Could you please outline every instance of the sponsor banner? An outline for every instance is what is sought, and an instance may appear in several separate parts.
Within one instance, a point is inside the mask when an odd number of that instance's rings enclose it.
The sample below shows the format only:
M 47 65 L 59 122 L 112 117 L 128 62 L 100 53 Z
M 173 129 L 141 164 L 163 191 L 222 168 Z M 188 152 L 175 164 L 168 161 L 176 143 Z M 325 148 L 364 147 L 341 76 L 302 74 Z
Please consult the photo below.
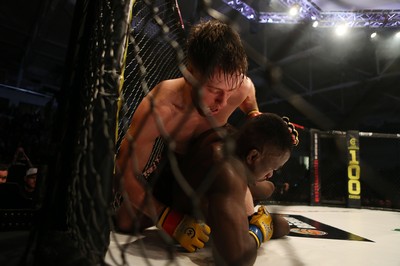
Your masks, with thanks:
M 348 131 L 346 135 L 347 142 L 348 156 L 348 166 L 347 170 L 348 176 L 348 192 L 347 207 L 361 208 L 361 193 L 360 172 L 359 148 L 360 150 L 359 143 L 359 131 Z
M 290 230 L 289 236 L 299 237 L 316 238 L 328 239 L 345 240 L 360 241 L 375 242 L 365 238 L 343 230 L 339 229 L 317 221 L 311 219 L 300 215 L 286 215 L 282 215 L 289 223 L 291 229 Z

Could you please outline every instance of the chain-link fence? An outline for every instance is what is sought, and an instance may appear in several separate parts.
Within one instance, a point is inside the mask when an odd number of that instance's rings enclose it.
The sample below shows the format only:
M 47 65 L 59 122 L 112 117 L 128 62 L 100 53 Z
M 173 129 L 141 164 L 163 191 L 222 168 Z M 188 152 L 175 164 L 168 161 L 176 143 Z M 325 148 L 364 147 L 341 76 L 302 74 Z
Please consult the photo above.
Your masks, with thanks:
M 318 205 L 331 205 L 336 206 L 393 209 L 400 209 L 400 185 L 399 173 L 400 159 L 400 135 L 368 132 L 348 131 L 322 131 L 314 129 L 300 130 L 302 138 L 302 145 L 295 151 L 287 164 L 272 179 L 277 187 L 272 200 L 291 204 L 296 203 Z
M 102 264 L 113 232 L 113 184 L 115 158 L 132 116 L 143 97 L 160 81 L 180 76 L 185 64 L 185 33 L 176 2 L 171 0 L 143 1 L 105 1 L 83 0 L 77 2 L 76 10 L 68 60 L 69 70 L 64 87 L 63 101 L 59 109 L 54 140 L 58 153 L 50 167 L 46 187 L 46 197 L 32 232 L 24 261 L 44 265 L 93 265 Z M 354 153 L 350 152 L 347 134 L 342 132 L 324 132 L 316 130 L 299 129 L 301 142 L 288 163 L 273 179 L 277 188 L 271 200 L 288 203 L 347 205 L 350 193 L 360 206 L 398 208 L 400 185 L 399 178 L 400 152 L 399 135 L 357 134 L 358 150 Z M 156 144 L 148 168 L 164 149 Z M 212 12 L 214 18 L 218 13 L 203 6 L 205 13 Z M 120 245 L 121 257 L 125 257 L 125 247 Z

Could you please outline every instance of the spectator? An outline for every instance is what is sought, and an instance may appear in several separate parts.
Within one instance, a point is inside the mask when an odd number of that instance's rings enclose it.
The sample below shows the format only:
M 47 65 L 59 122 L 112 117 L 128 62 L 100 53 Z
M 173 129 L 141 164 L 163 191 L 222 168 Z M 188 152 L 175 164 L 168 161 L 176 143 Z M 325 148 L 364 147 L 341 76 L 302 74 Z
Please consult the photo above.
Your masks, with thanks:
M 7 182 L 8 172 L 8 165 L 4 164 L 0 164 L 0 184 L 5 183 Z
M 28 169 L 24 178 L 24 182 L 23 193 L 28 199 L 34 200 L 35 196 L 36 189 L 36 185 L 38 169 L 33 167 Z
M 24 186 L 24 177 L 28 169 L 32 167 L 32 164 L 29 158 L 26 154 L 23 147 L 19 145 L 15 152 L 13 160 L 8 170 L 9 170 L 8 182 L 17 183 L 22 189 Z
M 18 184 L 14 182 L 10 182 L 7 177 L 8 175 L 8 168 L 6 164 L 1 164 L 0 167 L 0 209 L 24 209 L 32 207 L 32 200 L 21 193 L 23 192 Z M 33 185 L 32 181 L 30 181 L 30 185 Z

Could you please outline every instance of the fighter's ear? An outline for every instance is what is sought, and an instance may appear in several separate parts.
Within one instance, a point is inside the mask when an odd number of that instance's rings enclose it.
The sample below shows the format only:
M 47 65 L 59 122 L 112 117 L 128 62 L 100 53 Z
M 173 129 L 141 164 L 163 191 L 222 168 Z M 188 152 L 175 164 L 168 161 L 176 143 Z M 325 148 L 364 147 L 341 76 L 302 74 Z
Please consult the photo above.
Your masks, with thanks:
M 261 152 L 256 149 L 253 149 L 249 151 L 246 157 L 246 161 L 248 165 L 250 165 L 254 164 L 255 161 L 259 158 L 261 154 L 259 153 Z

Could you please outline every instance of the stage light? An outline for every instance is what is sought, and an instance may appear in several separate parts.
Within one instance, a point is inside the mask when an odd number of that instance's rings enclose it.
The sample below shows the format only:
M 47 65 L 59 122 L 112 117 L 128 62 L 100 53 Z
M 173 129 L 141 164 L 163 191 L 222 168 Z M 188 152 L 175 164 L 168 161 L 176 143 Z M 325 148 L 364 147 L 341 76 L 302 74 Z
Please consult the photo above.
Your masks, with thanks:
M 377 33 L 375 32 L 373 32 L 370 36 L 371 39 L 375 38 L 376 36 L 377 38 Z
M 312 25 L 312 27 L 316 28 L 317 27 L 318 27 L 319 22 L 318 21 L 314 21 Z
M 395 38 L 400 38 L 400 31 L 395 34 Z
M 298 15 L 300 13 L 301 9 L 301 7 L 297 4 L 293 5 L 289 10 L 289 15 L 293 17 Z
M 342 25 L 338 25 L 335 30 L 337 36 L 343 36 L 347 33 L 348 29 L 348 26 L 345 24 L 340 24 Z
M 266 12 L 258 10 L 254 10 L 253 7 L 245 3 L 253 1 L 233 0 L 222 0 L 227 4 L 239 12 L 248 19 L 256 12 L 258 13 L 258 23 L 294 24 L 303 22 L 303 20 L 295 20 L 287 17 L 289 13 L 292 17 L 298 15 L 304 19 L 310 17 L 313 21 L 320 17 L 325 19 L 319 21 L 319 27 L 334 27 L 335 25 L 334 21 L 352 21 L 351 27 L 379 28 L 384 27 L 388 28 L 399 27 L 399 23 L 400 13 L 398 9 L 392 10 L 363 10 L 351 12 L 347 11 L 330 11 L 324 12 L 310 0 L 274 0 L 288 7 L 292 7 L 288 13 L 278 12 Z

